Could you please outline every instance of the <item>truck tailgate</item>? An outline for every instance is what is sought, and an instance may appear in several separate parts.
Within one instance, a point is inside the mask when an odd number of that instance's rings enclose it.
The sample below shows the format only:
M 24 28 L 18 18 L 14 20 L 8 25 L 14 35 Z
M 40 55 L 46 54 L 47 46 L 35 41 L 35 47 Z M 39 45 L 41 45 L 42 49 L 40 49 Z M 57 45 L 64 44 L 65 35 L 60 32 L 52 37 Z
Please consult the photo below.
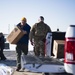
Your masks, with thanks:
M 36 72 L 42 72 L 55 73 L 60 73 L 65 72 L 64 66 L 63 62 L 62 62 L 57 59 L 48 57 L 38 57 L 30 55 L 25 55 L 27 56 L 23 55 L 21 57 L 21 65 L 23 69 L 28 69 L 29 71 Z

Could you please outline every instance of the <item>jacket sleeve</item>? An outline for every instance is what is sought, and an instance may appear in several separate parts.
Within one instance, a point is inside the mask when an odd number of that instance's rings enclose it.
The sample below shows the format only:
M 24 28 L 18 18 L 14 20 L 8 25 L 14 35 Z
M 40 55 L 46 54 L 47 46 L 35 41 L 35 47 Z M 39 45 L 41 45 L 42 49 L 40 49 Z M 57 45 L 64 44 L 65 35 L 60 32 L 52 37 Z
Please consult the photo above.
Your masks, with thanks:
M 29 26 L 27 30 L 26 30 L 28 35 L 29 35 L 31 27 Z
M 32 41 L 33 37 L 34 39 L 35 34 L 35 30 L 36 24 L 34 24 L 31 28 L 29 36 L 30 41 Z
M 51 32 L 51 28 L 47 25 L 48 32 Z

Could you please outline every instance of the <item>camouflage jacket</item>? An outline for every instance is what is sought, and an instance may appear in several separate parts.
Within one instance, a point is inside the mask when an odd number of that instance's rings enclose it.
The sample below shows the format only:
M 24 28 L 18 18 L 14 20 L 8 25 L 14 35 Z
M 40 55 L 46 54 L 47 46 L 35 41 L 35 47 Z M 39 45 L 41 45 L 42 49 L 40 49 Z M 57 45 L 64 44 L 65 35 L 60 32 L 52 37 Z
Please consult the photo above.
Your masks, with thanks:
M 30 40 L 34 39 L 35 40 L 41 40 L 45 39 L 46 36 L 48 32 L 51 32 L 51 30 L 49 26 L 43 22 L 38 22 L 40 23 L 35 23 L 31 29 L 30 32 Z

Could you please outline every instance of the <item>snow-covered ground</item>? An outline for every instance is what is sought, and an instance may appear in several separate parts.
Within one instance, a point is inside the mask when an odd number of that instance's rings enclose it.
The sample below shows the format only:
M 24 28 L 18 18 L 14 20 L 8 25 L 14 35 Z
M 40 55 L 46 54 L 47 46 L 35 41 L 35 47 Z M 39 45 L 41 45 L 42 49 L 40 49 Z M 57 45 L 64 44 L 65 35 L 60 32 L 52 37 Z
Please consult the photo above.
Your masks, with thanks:
M 9 51 L 15 50 L 16 45 L 12 44 L 9 44 L 9 49 L 4 49 L 5 52 L 5 50 L 8 51 L 11 50 Z M 29 47 L 29 51 L 33 51 L 33 47 L 30 43 L 29 41 L 28 49 Z

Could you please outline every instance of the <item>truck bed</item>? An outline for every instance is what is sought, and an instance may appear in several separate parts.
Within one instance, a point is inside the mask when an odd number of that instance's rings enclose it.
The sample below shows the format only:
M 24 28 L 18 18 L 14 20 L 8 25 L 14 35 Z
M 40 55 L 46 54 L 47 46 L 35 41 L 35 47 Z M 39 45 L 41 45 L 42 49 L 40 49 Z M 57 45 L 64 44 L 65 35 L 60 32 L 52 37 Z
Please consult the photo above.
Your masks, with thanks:
M 59 65 L 63 65 L 65 64 L 57 59 L 48 57 L 39 57 L 28 55 L 24 56 L 24 57 L 23 61 L 25 58 L 25 63 L 28 64 L 46 64 Z

